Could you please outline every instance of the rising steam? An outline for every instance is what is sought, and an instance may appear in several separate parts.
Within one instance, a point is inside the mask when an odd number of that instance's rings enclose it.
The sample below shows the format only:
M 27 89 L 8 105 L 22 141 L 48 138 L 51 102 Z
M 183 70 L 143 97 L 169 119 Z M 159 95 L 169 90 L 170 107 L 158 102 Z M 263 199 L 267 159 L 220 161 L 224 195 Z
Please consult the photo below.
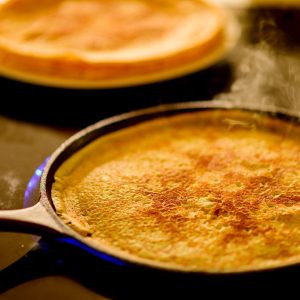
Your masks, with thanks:
M 300 111 L 300 63 L 299 48 L 298 50 L 281 47 L 285 40 L 284 33 L 277 26 L 275 21 L 271 18 L 267 19 L 261 19 L 259 23 L 253 25 L 256 27 L 258 38 L 257 42 L 252 44 L 246 41 L 242 41 L 237 50 L 230 59 L 234 67 L 234 80 L 227 92 L 217 95 L 217 99 L 228 100 L 240 103 L 259 105 L 265 105 L 285 108 Z M 267 31 L 264 29 L 268 27 Z

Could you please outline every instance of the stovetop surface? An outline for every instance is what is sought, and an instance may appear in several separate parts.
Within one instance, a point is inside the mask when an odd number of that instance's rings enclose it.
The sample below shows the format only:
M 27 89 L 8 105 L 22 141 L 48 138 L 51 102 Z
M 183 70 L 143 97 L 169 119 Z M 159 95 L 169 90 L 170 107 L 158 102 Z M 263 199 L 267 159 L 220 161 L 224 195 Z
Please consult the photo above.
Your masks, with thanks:
M 48 88 L 21 83 L 0 77 L 1 96 L 0 121 L 0 209 L 15 209 L 34 204 L 38 199 L 37 189 L 33 187 L 29 194 L 27 187 L 36 170 L 55 149 L 67 138 L 81 128 L 105 117 L 134 109 L 171 102 L 216 99 L 228 99 L 232 101 L 254 103 L 272 104 L 300 110 L 300 9 L 284 9 L 260 8 L 247 10 L 233 8 L 233 13 L 237 16 L 242 27 L 242 33 L 240 43 L 225 60 L 203 71 L 177 79 L 150 85 L 122 89 L 98 90 L 75 90 Z M 104 296 L 89 289 L 82 284 L 62 274 L 36 278 L 15 287 L 12 281 L 11 288 L 1 294 L 0 299 L 104 299 Z M 0 233 L 0 269 L 15 265 L 17 260 L 22 257 L 25 267 L 14 272 L 30 272 L 30 254 L 39 238 L 30 235 L 11 233 Z M 27 189 L 26 202 L 23 200 Z M 11 101 L 19 98 L 23 101 Z M 13 282 L 14 274 L 10 274 Z

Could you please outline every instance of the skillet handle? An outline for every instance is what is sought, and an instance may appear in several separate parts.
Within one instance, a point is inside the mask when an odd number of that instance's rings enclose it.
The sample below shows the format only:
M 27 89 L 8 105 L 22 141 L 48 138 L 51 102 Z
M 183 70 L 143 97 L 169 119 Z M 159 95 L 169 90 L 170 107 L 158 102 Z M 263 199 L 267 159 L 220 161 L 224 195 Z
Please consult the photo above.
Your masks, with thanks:
M 0 231 L 6 231 L 27 233 L 40 235 L 49 234 L 59 235 L 64 234 L 64 232 L 61 225 L 53 218 L 51 216 L 47 210 L 40 201 L 37 204 L 31 207 L 22 209 L 10 210 L 4 210 L 0 211 Z

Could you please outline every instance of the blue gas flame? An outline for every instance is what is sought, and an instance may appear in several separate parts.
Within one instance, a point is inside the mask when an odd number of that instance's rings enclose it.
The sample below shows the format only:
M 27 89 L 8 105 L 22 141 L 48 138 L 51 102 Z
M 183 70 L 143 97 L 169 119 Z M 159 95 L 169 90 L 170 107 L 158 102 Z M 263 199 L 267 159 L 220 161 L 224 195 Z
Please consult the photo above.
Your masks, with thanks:
M 45 166 L 49 159 L 49 157 L 47 157 L 44 161 L 35 171 L 33 175 L 30 179 L 27 185 L 24 196 L 24 207 L 27 207 L 33 204 L 31 202 L 32 200 L 32 196 L 35 191 L 39 188 L 40 179 L 43 172 Z

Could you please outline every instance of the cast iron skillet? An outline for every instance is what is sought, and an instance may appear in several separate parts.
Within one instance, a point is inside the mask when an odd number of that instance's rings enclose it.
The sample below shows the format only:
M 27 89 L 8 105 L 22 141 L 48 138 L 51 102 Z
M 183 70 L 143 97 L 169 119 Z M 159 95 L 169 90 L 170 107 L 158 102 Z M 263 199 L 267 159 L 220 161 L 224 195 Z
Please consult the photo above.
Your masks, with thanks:
M 133 259 L 114 251 L 108 247 L 96 246 L 90 243 L 82 236 L 71 229 L 56 215 L 51 196 L 51 188 L 54 181 L 54 174 L 61 164 L 74 153 L 95 139 L 111 132 L 154 118 L 188 112 L 211 109 L 233 109 L 238 107 L 233 102 L 221 101 L 200 101 L 163 105 L 156 107 L 127 113 L 101 121 L 82 130 L 67 140 L 53 153 L 44 170 L 40 185 L 40 201 L 33 207 L 17 210 L 0 211 L 0 230 L 39 234 L 55 243 L 62 240 L 65 245 L 79 245 L 84 254 L 81 258 L 88 267 L 88 273 L 94 272 L 100 265 L 102 261 L 111 265 L 117 270 L 113 275 L 113 280 L 117 280 L 117 274 L 122 274 L 121 279 L 123 285 L 130 286 L 133 282 L 138 283 L 140 289 L 143 285 L 147 292 L 143 294 L 143 299 L 152 294 L 161 295 L 164 290 L 169 296 L 172 291 L 173 297 L 197 293 L 210 293 L 210 295 L 220 295 L 225 296 L 229 292 L 232 296 L 242 290 L 248 294 L 261 288 L 270 295 L 271 292 L 288 291 L 297 286 L 297 279 L 300 274 L 298 264 L 291 265 L 270 269 L 242 272 L 222 273 L 189 272 L 178 269 L 171 269 L 147 262 L 139 258 Z M 300 121 L 300 113 L 272 107 L 244 105 L 240 104 L 238 108 L 245 110 L 267 113 L 296 122 Z M 73 253 L 74 248 L 70 248 L 68 255 Z M 75 259 L 78 257 L 76 251 Z

